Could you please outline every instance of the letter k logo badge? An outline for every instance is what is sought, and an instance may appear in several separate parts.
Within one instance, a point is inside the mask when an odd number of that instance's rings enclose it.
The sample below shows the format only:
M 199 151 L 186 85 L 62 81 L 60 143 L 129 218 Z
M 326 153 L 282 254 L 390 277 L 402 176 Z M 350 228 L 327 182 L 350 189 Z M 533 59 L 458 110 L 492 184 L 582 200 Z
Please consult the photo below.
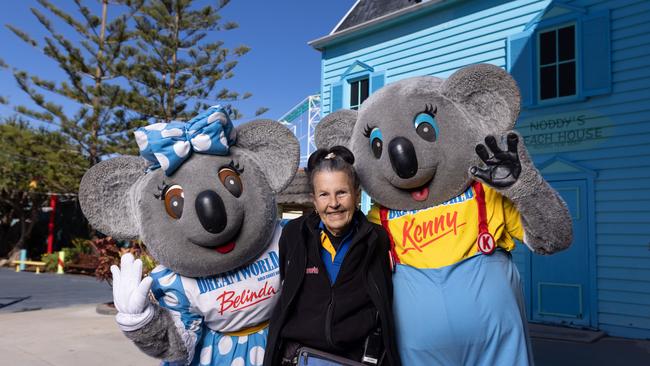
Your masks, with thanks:
M 481 233 L 479 234 L 477 242 L 478 248 L 483 254 L 492 254 L 494 251 L 496 246 L 494 240 L 493 236 L 488 232 L 484 232 L 486 233 Z

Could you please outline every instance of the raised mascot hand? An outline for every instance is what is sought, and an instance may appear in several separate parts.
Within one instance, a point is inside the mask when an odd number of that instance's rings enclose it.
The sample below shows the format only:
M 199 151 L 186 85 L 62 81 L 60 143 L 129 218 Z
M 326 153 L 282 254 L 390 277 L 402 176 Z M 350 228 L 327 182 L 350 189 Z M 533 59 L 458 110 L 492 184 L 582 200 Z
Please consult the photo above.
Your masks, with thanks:
M 114 303 L 118 311 L 115 319 L 123 331 L 133 331 L 139 329 L 148 323 L 152 319 L 154 311 L 152 306 L 148 299 L 148 293 L 152 284 L 152 277 L 146 277 L 141 280 L 142 274 L 142 261 L 139 259 L 134 260 L 133 254 L 127 253 L 121 257 L 121 264 L 119 269 L 116 265 L 111 266 L 111 270 L 113 277 L 113 293 Z
M 507 137 L 507 152 L 498 147 L 495 137 L 490 135 L 485 138 L 485 142 L 488 148 L 484 145 L 480 144 L 476 146 L 476 152 L 481 159 L 486 164 L 487 168 L 482 168 L 474 166 L 470 169 L 470 173 L 479 180 L 495 188 L 507 188 L 514 184 L 518 179 L 521 172 L 521 164 L 519 159 L 517 147 L 519 140 L 518 135 L 514 133 L 509 133 Z M 488 152 L 489 147 L 493 155 Z

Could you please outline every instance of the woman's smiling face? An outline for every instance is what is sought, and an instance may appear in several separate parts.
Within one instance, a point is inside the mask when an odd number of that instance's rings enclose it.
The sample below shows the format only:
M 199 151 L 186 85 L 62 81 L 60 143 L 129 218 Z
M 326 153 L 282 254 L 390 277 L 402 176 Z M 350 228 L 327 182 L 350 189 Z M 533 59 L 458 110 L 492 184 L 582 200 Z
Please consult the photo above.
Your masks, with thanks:
M 315 208 L 325 226 L 330 232 L 336 236 L 344 234 L 347 230 L 351 222 L 356 209 L 358 198 L 358 193 L 355 189 L 352 180 L 349 175 L 342 171 L 328 171 L 324 170 L 316 173 L 313 177 L 313 200 Z

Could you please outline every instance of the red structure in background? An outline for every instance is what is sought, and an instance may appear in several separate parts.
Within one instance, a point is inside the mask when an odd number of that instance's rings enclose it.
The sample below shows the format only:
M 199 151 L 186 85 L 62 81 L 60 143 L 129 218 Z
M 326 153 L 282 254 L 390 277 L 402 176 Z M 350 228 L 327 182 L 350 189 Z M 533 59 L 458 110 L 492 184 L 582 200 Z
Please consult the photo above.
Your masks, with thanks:
M 47 251 L 48 254 L 51 254 L 53 251 L 54 231 L 54 227 L 56 207 L 58 199 L 57 195 L 52 194 L 50 200 L 50 208 L 51 206 L 50 217 L 48 227 Z

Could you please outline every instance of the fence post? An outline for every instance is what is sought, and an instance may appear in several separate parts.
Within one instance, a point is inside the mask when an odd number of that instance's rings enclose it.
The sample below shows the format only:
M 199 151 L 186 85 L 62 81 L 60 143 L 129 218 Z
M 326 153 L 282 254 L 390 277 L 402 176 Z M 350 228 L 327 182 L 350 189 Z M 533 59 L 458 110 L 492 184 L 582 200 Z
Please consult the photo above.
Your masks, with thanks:
M 58 260 L 57 270 L 57 274 L 63 274 L 64 272 L 64 266 L 65 252 L 63 251 L 59 251 Z
M 25 249 L 21 249 L 20 252 L 20 260 L 21 262 L 19 266 L 20 266 L 20 271 L 24 271 L 26 267 L 24 261 L 28 260 L 27 259 L 27 250 Z

